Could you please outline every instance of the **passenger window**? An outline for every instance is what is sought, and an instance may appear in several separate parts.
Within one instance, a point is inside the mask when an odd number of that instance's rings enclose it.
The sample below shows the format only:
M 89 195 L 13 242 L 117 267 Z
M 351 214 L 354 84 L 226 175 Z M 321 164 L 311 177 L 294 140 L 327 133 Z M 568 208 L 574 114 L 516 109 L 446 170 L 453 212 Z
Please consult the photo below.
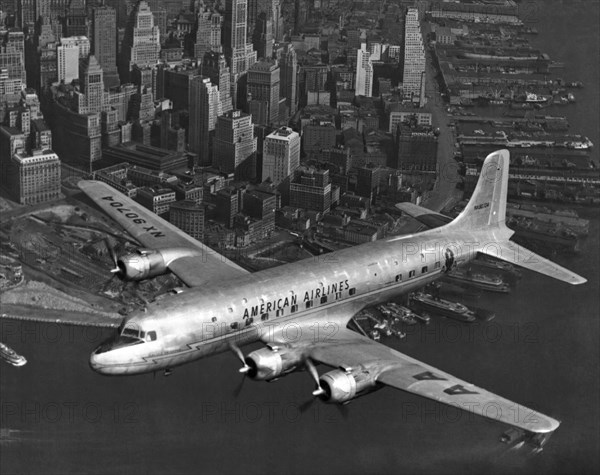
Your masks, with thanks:
M 323 298 L 322 296 L 320 300 L 321 304 L 322 304 L 326 303 L 328 299 L 327 300 L 327 296 L 323 296 Z
M 402 276 L 403 275 L 400 274 L 396 275 L 395 280 L 397 282 L 398 282 L 402 280 Z
M 268 320 L 269 317 L 268 313 L 265 313 L 261 315 L 261 320 L 263 321 Z
M 239 326 L 238 322 L 232 322 L 230 326 L 233 329 L 238 329 Z
M 436 262 L 434 267 L 437 269 L 438 268 L 440 268 L 440 262 L 438 262 L 440 261 Z
M 278 309 L 276 312 L 276 317 L 279 317 L 283 315 L 283 311 L 282 309 Z
M 298 305 L 292 305 L 291 310 L 292 313 L 295 313 L 298 309 Z
M 414 277 L 416 272 L 414 270 L 410 270 L 412 271 L 409 271 L 409 278 L 410 278 Z
M 337 292 L 336 295 L 336 299 L 338 299 L 342 298 L 342 294 L 341 292 Z
M 422 273 L 427 273 L 428 271 L 428 266 L 424 266 L 423 268 L 422 266 Z
M 217 321 L 217 317 L 215 316 L 212 317 L 212 322 L 216 322 Z
M 312 307 L 313 306 L 313 302 L 309 300 L 309 301 L 306 302 L 306 308 L 308 309 Z
M 251 317 L 246 320 L 246 326 L 247 326 L 253 323 L 253 318 Z M 268 314 L 264 314 L 267 315 L 267 319 L 268 318 Z
M 146 341 L 154 341 L 158 338 L 157 337 L 156 331 L 148 331 L 146 334 Z
M 354 294 L 355 296 L 356 290 L 355 288 L 351 288 L 350 290 L 349 288 L 349 295 L 353 296 Z

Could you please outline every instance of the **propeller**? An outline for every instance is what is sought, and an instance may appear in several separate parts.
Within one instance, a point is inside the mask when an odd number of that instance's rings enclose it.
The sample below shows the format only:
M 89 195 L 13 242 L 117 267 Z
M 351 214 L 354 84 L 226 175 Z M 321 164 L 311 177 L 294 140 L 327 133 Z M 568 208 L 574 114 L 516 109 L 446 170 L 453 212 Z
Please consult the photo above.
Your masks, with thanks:
M 110 244 L 110 243 L 107 236 L 105 239 L 105 244 L 111 258 L 113 262 L 114 267 L 109 271 L 114 274 L 118 274 L 121 270 L 118 265 L 118 261 L 117 256 L 114 249 Z
M 242 352 L 238 346 L 234 343 L 230 343 L 230 348 L 242 363 L 243 367 L 239 369 L 239 372 L 245 375 L 246 374 L 251 370 L 251 367 L 246 363 L 245 358 Z
M 305 360 L 305 367 L 314 381 L 316 385 L 316 389 L 312 393 L 313 397 L 309 399 L 300 405 L 299 408 L 300 413 L 303 413 L 310 409 L 319 396 L 323 395 L 327 392 L 321 387 L 317 370 L 312 360 L 308 356 Z
M 242 363 L 244 365 L 238 371 L 243 374 L 243 376 L 233 393 L 234 397 L 237 399 L 241 393 L 243 387 L 248 373 L 251 369 L 246 362 L 243 354 L 239 347 L 235 343 L 231 342 L 229 347 Z
M 316 368 L 314 364 L 310 358 L 306 358 L 305 364 L 307 369 L 312 377 L 316 384 L 316 389 L 312 393 L 313 397 L 318 397 L 325 394 L 327 392 L 321 387 L 318 374 Z

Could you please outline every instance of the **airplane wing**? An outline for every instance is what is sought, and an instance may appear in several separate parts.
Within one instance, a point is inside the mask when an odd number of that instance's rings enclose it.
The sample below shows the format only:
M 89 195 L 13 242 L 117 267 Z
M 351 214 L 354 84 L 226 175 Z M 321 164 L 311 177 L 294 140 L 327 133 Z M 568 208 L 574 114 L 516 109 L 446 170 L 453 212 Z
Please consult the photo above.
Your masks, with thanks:
M 262 339 L 271 346 L 294 348 L 300 349 L 306 357 L 331 367 L 346 370 L 350 368 L 360 370 L 362 375 L 366 374 L 377 383 L 393 387 L 446 404 L 523 429 L 531 433 L 545 434 L 554 431 L 559 425 L 558 421 L 524 406 L 517 404 L 372 340 L 346 328 L 345 322 L 349 319 L 330 314 L 327 318 L 319 318 L 306 322 L 294 322 L 296 335 L 301 334 L 300 338 L 290 342 L 289 331 L 289 324 L 283 325 L 282 330 L 269 331 Z
M 190 287 L 199 286 L 209 281 L 232 279 L 249 272 L 195 239 L 105 183 L 97 181 L 79 181 L 78 186 L 87 195 L 107 214 L 121 225 L 124 229 L 144 246 L 150 249 L 185 249 L 190 251 L 183 252 L 180 258 L 172 259 L 168 264 L 169 269 Z
M 396 208 L 425 225 L 431 229 L 440 227 L 451 222 L 452 218 L 425 208 L 419 206 L 409 202 L 402 202 L 395 205 Z
M 479 250 L 480 253 L 488 255 L 557 279 L 573 285 L 578 285 L 587 282 L 587 279 L 519 245 L 512 241 L 505 241 L 503 242 L 495 242 L 483 249 Z

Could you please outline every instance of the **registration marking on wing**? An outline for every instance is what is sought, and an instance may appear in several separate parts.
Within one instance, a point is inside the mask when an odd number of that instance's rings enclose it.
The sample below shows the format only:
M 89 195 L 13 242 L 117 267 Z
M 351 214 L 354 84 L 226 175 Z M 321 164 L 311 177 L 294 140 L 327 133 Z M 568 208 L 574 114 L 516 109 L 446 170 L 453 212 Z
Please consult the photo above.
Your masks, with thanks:
M 446 381 L 448 379 L 437 375 L 430 371 L 426 371 L 421 373 L 420 373 L 413 376 L 413 378 L 414 378 L 421 381 L 425 380 Z
M 474 391 L 472 391 L 464 387 L 463 385 L 458 384 L 451 387 L 445 389 L 444 392 L 450 395 L 455 395 L 474 394 L 479 394 L 478 392 Z

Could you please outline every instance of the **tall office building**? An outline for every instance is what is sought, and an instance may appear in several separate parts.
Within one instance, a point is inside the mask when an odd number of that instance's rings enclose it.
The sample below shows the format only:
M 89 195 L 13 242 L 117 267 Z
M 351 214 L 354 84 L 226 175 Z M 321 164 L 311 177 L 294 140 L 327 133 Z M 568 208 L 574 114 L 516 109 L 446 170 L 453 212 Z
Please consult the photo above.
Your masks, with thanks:
M 222 52 L 222 27 L 223 19 L 222 15 L 202 3 L 198 12 L 197 19 L 196 37 L 194 47 L 194 56 L 199 62 L 204 60 L 206 52 Z
M 217 85 L 219 89 L 220 107 L 220 114 L 225 114 L 233 109 L 231 96 L 230 69 L 224 56 L 222 53 L 211 51 L 213 52 L 206 52 L 202 61 L 201 70 L 202 75 L 209 77 L 211 81 L 211 83 Z
M 371 54 L 367 49 L 366 43 L 362 43 L 360 48 L 357 52 L 356 77 L 355 84 L 355 96 L 361 96 L 372 97 L 373 75 L 373 67 L 371 59 Z
M 275 60 L 269 59 L 263 59 L 249 67 L 247 78 L 247 90 L 249 101 L 249 109 L 253 117 L 255 123 L 261 125 L 278 125 L 279 121 L 280 76 L 280 69 Z
M 301 141 L 298 133 L 287 127 L 281 127 L 266 137 L 264 142 L 262 172 L 262 180 L 270 179 L 274 186 L 278 186 L 298 168 L 300 164 L 300 151 Z
M 86 59 L 89 55 L 91 50 L 91 46 L 88 37 L 84 36 L 73 36 L 71 37 L 65 37 L 60 39 L 61 45 L 72 46 L 77 46 L 79 53 L 79 59 Z
M 297 106 L 297 95 L 296 91 L 297 83 L 297 55 L 292 43 L 284 43 L 282 46 L 281 53 L 278 53 L 280 68 L 280 96 L 285 98 L 286 105 L 288 110 L 289 116 L 293 116 L 296 112 Z
M 226 0 L 225 5 L 225 13 L 223 29 L 223 42 L 225 54 L 229 61 L 232 77 L 236 79 L 241 75 L 245 73 L 249 67 L 256 61 L 256 53 L 253 49 L 252 44 L 247 42 L 247 0 Z
M 121 82 L 130 82 L 130 73 L 134 65 L 140 68 L 153 67 L 158 63 L 160 55 L 160 37 L 159 28 L 154 23 L 154 18 L 151 10 L 146 1 L 141 0 L 131 12 L 123 41 L 123 45 L 121 51 L 121 67 L 120 72 Z
M 0 46 L 0 70 L 6 70 L 7 79 L 14 80 L 20 80 L 20 84 L 25 85 L 26 81 L 25 54 L 25 44 L 23 31 L 11 30 L 6 33 Z
M 62 44 L 57 47 L 57 67 L 58 81 L 69 85 L 74 80 L 79 78 L 79 49 L 76 45 L 70 44 Z
M 117 22 L 115 9 L 110 6 L 93 7 L 92 15 L 91 50 L 101 66 L 104 72 L 105 85 L 108 88 L 119 85 L 119 81 L 117 69 L 117 48 L 116 39 L 117 35 L 116 26 Z
M 86 10 L 86 0 L 70 0 L 68 7 L 62 12 L 63 18 L 63 22 L 65 29 L 65 36 L 83 36 L 90 37 L 90 25 Z
M 409 8 L 406 16 L 405 29 L 404 69 L 403 74 L 403 89 L 405 95 L 420 96 L 424 85 L 425 63 L 425 57 L 422 34 L 420 29 L 418 8 Z
M 80 62 L 79 78 L 82 85 L 82 94 L 79 95 L 79 100 L 77 114 L 92 114 L 100 112 L 108 106 L 105 102 L 104 88 L 103 71 L 95 57 L 92 55 L 87 59 Z
M 252 116 L 239 110 L 233 110 L 225 114 L 218 117 L 215 131 L 213 161 L 213 165 L 225 173 L 235 173 L 237 178 L 251 179 L 257 146 L 257 141 L 254 136 L 253 127 Z
M 217 86 L 212 84 L 210 78 L 202 76 L 197 76 L 192 79 L 190 86 L 189 123 L 189 148 L 191 152 L 198 154 L 198 163 L 204 166 L 211 165 L 211 156 L 210 152 L 211 138 L 212 133 L 215 129 L 217 116 L 220 115 L 219 91 Z
M 253 46 L 257 53 L 257 58 L 271 58 L 273 54 L 273 25 L 272 20 L 268 18 L 265 12 L 262 12 L 257 19 L 254 28 L 252 38 Z

